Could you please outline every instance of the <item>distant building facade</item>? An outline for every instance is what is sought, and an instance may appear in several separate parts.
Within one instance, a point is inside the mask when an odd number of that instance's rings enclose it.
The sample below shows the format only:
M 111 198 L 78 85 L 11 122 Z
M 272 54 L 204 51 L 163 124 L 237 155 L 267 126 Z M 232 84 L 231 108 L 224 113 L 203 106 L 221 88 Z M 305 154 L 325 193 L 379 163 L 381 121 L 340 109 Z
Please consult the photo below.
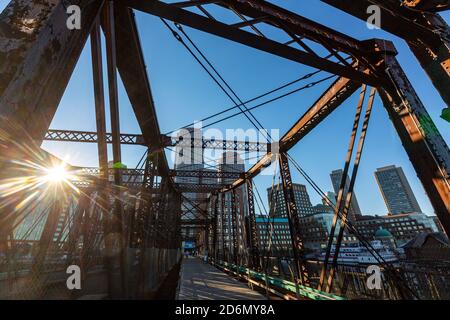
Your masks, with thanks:
M 332 212 L 333 212 L 333 207 L 330 206 L 325 204 L 318 204 L 314 206 L 313 207 L 314 213 Z
M 389 213 L 394 214 L 399 214 L 417 212 L 422 212 L 414 194 L 401 167 L 397 167 L 393 165 L 379 168 L 375 171 L 375 177 L 383 197 Z
M 287 217 L 288 214 L 283 191 L 283 187 L 280 183 L 272 187 L 267 189 L 268 199 L 270 211 L 274 215 L 278 217 Z M 315 213 L 313 208 L 305 185 L 293 183 L 293 187 L 295 204 L 296 202 L 299 217 L 310 215 Z
M 335 195 L 336 198 L 338 195 L 342 178 L 343 174 L 343 170 L 341 169 L 337 169 L 339 170 L 333 170 L 330 175 Z M 357 200 L 356 193 L 353 191 L 352 197 L 349 210 L 349 219 L 350 221 L 354 220 L 357 216 L 361 216 L 361 211 Z M 348 193 L 350 182 L 350 178 L 349 180 L 348 174 L 345 181 L 344 194 Z
M 422 213 L 412 213 L 410 214 L 402 214 L 379 216 L 364 215 L 358 218 L 354 223 L 359 233 L 366 238 L 370 240 L 374 239 L 375 233 L 381 228 L 388 231 L 392 234 L 396 241 L 397 246 L 400 246 L 414 238 L 421 233 L 430 233 L 441 232 L 435 222 L 434 217 L 426 215 Z
M 225 242 L 225 250 L 232 253 L 232 244 L 234 227 L 236 227 L 236 232 L 234 236 L 238 245 L 238 255 L 242 255 L 244 253 L 246 240 L 245 228 L 244 224 L 245 218 L 246 201 L 245 186 L 242 186 L 235 189 L 235 202 L 233 202 L 231 191 L 221 195 L 219 199 L 219 211 L 221 215 L 219 221 L 220 229 L 223 233 L 223 238 Z M 219 162 L 219 172 L 237 173 L 241 173 L 245 172 L 245 165 L 238 152 L 224 152 Z M 219 179 L 219 184 L 224 185 L 231 184 L 236 179 L 224 177 Z M 236 226 L 233 223 L 232 215 L 233 205 L 236 207 Z M 225 204 L 223 215 L 224 219 L 222 227 L 221 223 L 222 211 L 222 196 L 224 199 L 223 203 Z M 219 248 L 223 248 L 222 238 L 221 236 L 218 240 Z
M 259 250 L 263 252 L 268 252 L 269 250 L 274 253 L 284 254 L 292 250 L 292 244 L 288 220 L 287 218 L 279 217 L 270 217 L 262 215 L 258 215 L 256 218 L 256 222 Z
M 300 226 L 300 232 L 304 240 L 304 244 L 305 248 L 311 251 L 321 251 L 326 248 L 332 225 L 334 216 L 334 214 L 331 210 L 327 212 L 319 212 L 305 217 L 301 217 L 299 222 Z M 343 244 L 352 243 L 356 243 L 358 242 L 355 236 L 351 235 L 345 229 L 342 241 Z M 340 228 L 339 219 L 337 224 L 334 238 L 336 239 Z
M 285 252 L 292 250 L 291 236 L 287 217 L 269 217 L 261 215 L 257 217 L 257 227 L 260 250 L 269 251 L 269 238 L 271 245 L 271 252 L 275 252 L 278 250 Z M 299 220 L 300 233 L 303 240 L 305 250 L 311 252 L 321 251 L 326 247 L 334 216 L 332 212 L 322 212 L 300 217 Z M 342 243 L 345 244 L 358 242 L 355 236 L 349 234 L 345 230 Z M 335 239 L 339 231 L 339 222 L 336 229 Z

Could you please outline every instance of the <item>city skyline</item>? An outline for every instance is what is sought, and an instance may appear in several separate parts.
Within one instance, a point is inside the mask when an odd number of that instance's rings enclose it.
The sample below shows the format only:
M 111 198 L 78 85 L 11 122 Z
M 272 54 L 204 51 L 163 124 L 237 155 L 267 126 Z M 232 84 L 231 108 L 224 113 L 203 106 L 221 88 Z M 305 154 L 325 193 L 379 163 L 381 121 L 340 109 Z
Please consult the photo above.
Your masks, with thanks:
M 199 119 L 230 105 L 199 67 L 172 36 L 157 18 L 136 12 L 136 18 L 142 38 L 154 39 L 143 43 L 143 52 L 153 92 L 162 133 L 182 127 L 192 120 Z M 290 62 L 193 30 L 185 28 L 201 48 L 208 49 L 207 54 L 232 85 L 243 96 L 250 98 L 314 69 Z M 434 214 L 433 209 L 415 172 L 378 97 L 375 104 L 359 175 L 355 186 L 362 212 L 376 212 L 384 210 L 384 203 L 381 195 L 372 196 L 378 188 L 369 178 L 375 169 L 393 163 L 402 166 L 421 207 L 426 214 Z M 277 1 L 282 6 L 305 14 L 319 22 L 360 39 L 382 38 L 394 41 L 399 53 L 398 57 L 406 72 L 415 88 L 445 140 L 449 143 L 450 127 L 440 116 L 441 107 L 444 103 L 404 42 L 384 31 L 367 29 L 364 22 L 340 12 L 318 1 L 299 2 L 295 1 Z M 329 186 L 327 174 L 323 176 L 316 164 L 320 162 L 322 170 L 328 172 L 343 165 L 351 124 L 351 118 L 357 102 L 357 97 L 353 96 L 337 110 L 321 125 L 320 132 L 313 132 L 290 152 L 323 189 L 332 190 Z M 92 87 L 90 56 L 90 46 L 88 42 L 80 58 L 52 123 L 51 128 L 61 128 L 63 123 L 82 123 L 86 130 L 95 130 L 95 116 Z M 283 134 L 290 126 L 315 100 L 328 82 L 311 89 L 300 96 L 295 95 L 278 102 L 276 106 L 255 110 L 255 114 L 264 125 L 270 122 Z M 68 158 L 71 165 L 84 166 L 98 166 L 94 145 L 45 142 L 43 148 L 61 158 Z M 133 133 L 139 130 L 119 76 L 119 106 L 121 114 L 121 131 Z M 144 149 L 123 145 L 123 162 L 132 168 L 142 156 Z M 224 132 L 227 127 L 251 128 L 245 117 L 238 117 L 216 127 Z M 259 177 L 254 181 L 263 191 L 271 182 L 271 177 Z M 313 203 L 319 203 L 320 197 L 311 191 L 310 196 Z M 292 170 L 294 179 L 303 183 L 298 173 Z M 378 152 L 375 147 L 381 143 L 383 143 L 383 152 Z M 4 8 L 9 1 L 0 0 L 0 9 Z M 442 12 L 443 18 L 448 22 L 450 13 Z M 180 74 L 186 74 L 189 81 L 181 79 Z M 95 155 L 89 158 L 84 157 L 88 152 Z M 251 59 L 242 58 L 250 53 Z M 170 110 L 178 105 L 176 112 Z M 310 156 L 305 157 L 305 149 Z M 173 61 L 179 61 L 175 67 Z
M 450 90 L 450 36 L 450 0 L 217 0 L 77 1 L 33 0 L 0 0 L 0 168 L 0 300 L 133 300 L 176 301 L 159 309 L 176 317 L 233 315 L 290 316 L 279 300 L 361 300 L 450 300 Z M 184 300 L 213 303 L 212 307 L 185 306 Z M 223 300 L 239 301 L 235 306 L 222 304 Z
M 404 175 L 402 168 L 395 165 L 390 165 L 377 169 L 374 173 L 375 178 L 374 182 L 379 184 L 377 177 L 377 173 L 389 170 L 394 170 L 400 172 L 403 176 L 401 177 L 402 181 L 402 186 L 407 190 L 405 191 L 396 189 L 401 193 L 403 192 L 408 193 L 409 199 L 412 199 L 411 204 L 413 209 L 396 212 L 391 212 L 389 209 L 388 200 L 386 200 L 386 212 L 368 212 L 360 211 L 359 215 L 367 216 L 374 215 L 394 214 L 413 213 L 423 213 L 427 215 L 431 215 L 422 211 L 417 201 L 414 193 L 410 187 L 408 179 Z M 314 202 L 310 201 L 310 194 L 308 191 L 309 187 L 296 182 L 298 181 L 293 180 L 294 187 L 299 187 L 306 188 L 305 190 L 301 190 L 301 193 L 304 193 L 311 209 L 315 206 L 324 204 L 328 200 L 323 197 L 320 202 Z M 272 195 L 272 190 L 275 190 L 275 197 L 277 201 L 283 200 L 283 196 L 279 194 L 281 191 L 276 189 L 277 185 L 275 185 L 266 189 L 268 199 L 271 199 Z M 274 212 L 276 217 L 280 216 L 277 210 L 285 211 L 285 205 L 275 204 Z M 305 200 L 301 199 L 302 204 L 297 204 L 299 216 L 302 216 L 301 212 L 305 204 Z M 323 190 L 328 198 L 331 195 L 338 196 L 335 192 L 327 190 Z M 340 169 L 336 169 L 331 172 L 330 176 L 338 171 L 343 171 Z M 381 185 L 379 189 L 380 194 L 384 194 Z M 336 198 L 330 199 L 334 205 L 336 203 Z M 296 202 L 298 200 L 298 191 L 295 195 Z M 398 199 L 394 197 L 393 201 Z M 436 216 L 434 213 L 430 216 Z M 264 213 L 256 213 L 260 215 Z M 353 197 L 356 193 L 356 190 L 353 195 Z

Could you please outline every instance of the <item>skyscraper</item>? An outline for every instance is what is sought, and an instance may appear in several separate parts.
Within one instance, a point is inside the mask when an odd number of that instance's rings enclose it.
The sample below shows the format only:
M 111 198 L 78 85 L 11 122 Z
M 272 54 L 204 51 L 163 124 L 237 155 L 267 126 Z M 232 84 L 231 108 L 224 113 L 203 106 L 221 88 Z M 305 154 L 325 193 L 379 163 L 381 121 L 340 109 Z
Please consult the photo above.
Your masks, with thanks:
M 397 167 L 394 165 L 378 168 L 375 172 L 375 177 L 383 197 L 388 210 L 390 214 L 396 214 L 417 212 L 421 212 L 421 209 L 401 167 Z
M 234 192 L 235 198 L 233 203 L 232 193 L 228 192 L 221 195 L 224 199 L 223 204 L 225 205 L 223 215 L 224 219 L 222 229 L 224 233 L 224 238 L 226 250 L 227 250 L 231 253 L 233 249 L 232 246 L 233 233 L 238 245 L 237 250 L 237 254 L 240 255 L 243 253 L 244 247 L 243 245 L 246 240 L 244 223 L 245 209 L 244 203 L 247 200 L 244 198 L 245 194 L 245 186 L 237 187 Z M 224 152 L 219 162 L 219 172 L 236 173 L 241 173 L 245 172 L 245 166 L 244 162 L 238 153 L 239 152 Z M 224 185 L 231 184 L 236 179 L 224 177 L 219 179 L 219 184 Z M 236 217 L 235 226 L 233 223 L 233 219 L 232 215 L 233 205 L 236 209 Z M 219 248 L 222 248 L 221 239 L 218 239 Z M 218 208 L 222 208 L 221 204 Z M 233 232 L 237 230 L 237 234 Z
M 322 204 L 324 205 L 335 206 L 336 204 L 336 194 L 334 192 L 328 191 L 325 196 L 322 197 Z
M 239 152 L 234 152 L 230 151 L 228 152 L 224 152 L 222 155 L 221 159 L 219 161 L 219 171 L 223 172 L 236 173 L 241 173 L 245 172 L 245 165 L 243 161 L 243 160 L 238 153 Z M 220 182 L 222 183 L 220 184 L 229 184 L 234 182 L 236 180 L 233 178 L 222 178 Z
M 204 155 L 203 148 L 189 145 L 175 146 L 175 159 L 174 168 L 175 170 L 198 171 L 204 170 Z M 182 199 L 182 209 L 183 213 L 182 220 L 193 220 L 203 216 L 200 211 L 199 213 L 198 207 L 202 208 L 202 205 L 195 206 L 194 204 L 205 198 L 205 194 L 197 193 L 184 192 L 183 196 L 188 199 Z M 197 139 L 201 139 L 202 135 L 201 129 L 191 127 L 181 129 L 176 138 L 180 140 L 190 141 L 192 138 Z M 195 225 L 191 225 L 184 223 L 181 231 L 183 240 L 192 242 L 195 241 L 198 227 Z M 201 178 L 197 177 L 175 177 L 173 182 L 180 184 L 201 184 Z
M 272 213 L 277 217 L 287 217 L 287 210 L 284 197 L 283 189 L 281 184 L 278 184 L 271 187 L 267 189 L 270 211 Z M 297 206 L 298 212 L 299 217 L 310 215 L 315 212 L 310 201 L 305 185 L 293 183 L 294 195 L 294 199 Z
M 353 193 L 351 201 L 348 215 L 350 220 L 355 220 L 353 219 L 357 216 L 361 216 L 361 212 L 357 199 L 356 194 L 353 190 Z M 342 169 L 338 169 L 331 172 L 330 177 L 332 181 L 333 188 L 337 198 L 337 196 L 339 192 L 340 184 L 342 179 L 343 171 Z M 348 174 L 345 182 L 344 193 L 346 195 L 349 189 L 350 180 L 348 176 Z

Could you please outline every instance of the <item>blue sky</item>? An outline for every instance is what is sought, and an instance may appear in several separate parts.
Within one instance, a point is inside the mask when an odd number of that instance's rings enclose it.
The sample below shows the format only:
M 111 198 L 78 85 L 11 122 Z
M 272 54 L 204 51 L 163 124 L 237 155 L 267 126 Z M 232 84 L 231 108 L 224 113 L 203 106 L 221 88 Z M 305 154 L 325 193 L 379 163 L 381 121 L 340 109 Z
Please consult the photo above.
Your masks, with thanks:
M 183 47 L 172 36 L 158 18 L 136 11 L 137 21 L 148 73 L 151 83 L 161 131 L 165 133 L 228 107 L 232 104 Z M 308 67 L 198 31 L 185 27 L 187 32 L 213 63 L 242 99 L 246 100 L 314 70 Z M 377 186 L 373 172 L 379 167 L 394 164 L 402 167 L 424 212 L 432 215 L 433 210 L 380 100 L 376 98 L 364 152 L 355 189 L 363 214 L 385 214 L 387 210 Z M 449 143 L 450 124 L 438 117 L 445 104 L 402 39 L 379 30 L 369 30 L 363 22 L 316 0 L 305 1 L 285 0 L 275 2 L 306 17 L 359 39 L 381 38 L 393 40 L 399 52 L 398 58 L 445 140 Z M 310 134 L 289 152 L 323 190 L 332 190 L 329 172 L 343 166 L 358 96 L 356 93 Z M 54 129 L 95 130 L 95 118 L 89 41 L 82 54 L 51 125 Z M 254 114 L 267 129 L 279 129 L 281 136 L 302 115 L 328 86 L 330 82 L 326 82 L 313 88 L 255 110 Z M 56 155 L 69 158 L 70 164 L 84 166 L 97 166 L 96 145 L 45 142 L 43 147 Z M 139 129 L 123 87 L 119 78 L 119 98 L 121 118 L 121 131 L 125 133 L 138 133 Z M 133 168 L 145 150 L 140 147 L 122 146 L 123 162 Z M 214 126 L 223 131 L 228 128 L 253 128 L 248 120 L 241 116 Z M 259 176 L 255 181 L 262 196 L 266 198 L 265 189 L 271 185 L 271 176 Z M 313 204 L 320 202 L 320 197 L 307 185 Z M 305 183 L 292 166 L 294 182 Z M 450 13 L 442 14 L 446 20 L 450 21 Z M 0 10 L 8 1 L 0 0 Z M 323 77 L 327 73 L 321 73 L 316 79 Z M 273 31 L 262 29 L 269 34 Z

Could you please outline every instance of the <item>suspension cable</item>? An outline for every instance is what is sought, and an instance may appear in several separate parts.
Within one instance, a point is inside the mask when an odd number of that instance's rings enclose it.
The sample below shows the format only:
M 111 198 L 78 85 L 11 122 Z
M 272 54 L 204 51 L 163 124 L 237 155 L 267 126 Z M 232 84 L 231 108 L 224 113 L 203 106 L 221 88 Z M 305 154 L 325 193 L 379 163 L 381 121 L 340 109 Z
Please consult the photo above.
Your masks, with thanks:
M 201 66 L 207 73 L 211 78 L 219 87 L 232 102 L 237 106 L 238 104 L 230 94 L 224 87 L 214 76 L 211 72 L 201 61 L 188 45 L 184 42 L 183 38 L 168 24 L 164 19 L 160 18 L 166 27 L 170 30 L 173 35 L 188 51 Z M 245 113 L 246 118 L 248 119 L 255 128 L 259 130 L 259 128 L 257 124 Z M 240 105 L 239 108 L 242 111 L 244 111 L 241 107 Z M 267 140 L 270 142 L 269 138 L 267 136 Z
M 219 78 L 240 102 L 236 102 L 208 69 L 200 60 L 192 50 L 184 41 L 180 35 L 163 19 L 161 19 L 165 26 L 170 30 L 173 35 L 189 52 L 208 74 L 225 93 L 235 105 L 234 106 L 200 120 L 205 121 L 239 107 L 241 112 L 235 115 L 243 113 L 254 126 L 258 129 L 254 122 L 246 115 L 247 111 L 253 119 L 263 128 L 261 124 L 254 115 L 250 111 L 255 108 L 247 108 L 246 104 L 254 101 L 268 95 L 285 88 L 293 84 L 311 77 L 323 71 L 324 70 L 317 70 L 285 84 L 279 87 L 244 102 L 240 99 L 232 88 L 228 84 L 213 65 L 202 52 L 187 34 L 179 23 L 175 23 L 175 25 L 183 34 L 186 38 Z M 186 126 L 168 132 L 165 134 L 169 134 L 186 127 L 194 125 L 196 123 L 191 123 Z M 346 61 L 353 58 L 350 56 L 344 59 Z M 326 59 L 334 55 L 330 54 L 325 57 Z M 281 98 L 287 96 L 286 94 L 278 98 Z M 277 100 L 277 99 L 266 102 L 268 103 Z M 244 110 L 240 107 L 242 106 L 246 109 Z M 297 91 L 289 93 L 291 94 L 297 92 Z M 266 134 L 271 138 L 269 133 Z M 312 85 L 318 84 L 316 82 Z M 227 118 L 223 120 L 229 119 Z
M 179 23 L 175 23 L 175 25 L 186 38 L 189 42 L 200 55 L 203 58 L 213 71 L 219 78 L 222 82 L 239 102 L 239 105 L 236 101 L 232 100 L 235 105 L 242 111 L 244 111 L 239 106 L 243 106 L 246 111 L 249 111 L 246 105 L 245 104 L 222 76 L 213 65 L 193 41 L 187 34 Z M 260 129 L 264 129 L 264 127 L 256 117 L 250 112 L 249 113 L 249 114 L 252 118 L 259 126 Z M 269 133 L 267 133 L 268 137 L 268 140 L 269 144 L 272 139 L 272 138 Z
M 356 237 L 367 250 L 369 251 L 379 264 L 381 264 L 392 276 L 398 279 L 402 282 L 404 286 L 414 297 L 418 298 L 418 297 L 407 284 L 403 278 L 395 268 L 383 258 L 367 239 L 363 235 L 359 233 L 355 226 L 349 221 L 345 219 L 344 223 L 347 228 L 351 234 L 355 235 Z M 287 153 L 287 155 L 292 162 L 294 166 L 313 188 L 320 195 L 324 197 L 332 207 L 334 209 L 336 208 L 332 201 L 328 197 L 303 169 L 299 165 L 292 156 Z M 338 210 L 338 215 L 342 222 L 342 212 Z
M 247 109 L 250 111 L 281 99 L 303 90 L 310 88 L 325 81 L 335 77 L 334 75 L 327 77 L 290 91 L 286 93 L 273 98 Z M 296 83 L 309 78 L 321 72 L 323 72 L 320 69 L 319 71 L 313 72 L 292 81 L 274 89 L 248 100 L 243 103 L 247 103 L 253 102 L 271 94 L 281 90 L 290 86 Z M 228 112 L 237 108 L 237 106 L 233 106 L 199 120 L 199 122 L 203 122 L 224 114 Z M 185 126 L 166 132 L 165 135 L 168 135 L 184 128 L 189 127 L 195 125 L 196 121 Z M 219 121 L 217 121 L 207 126 L 215 124 L 219 122 L 227 120 L 241 114 L 240 112 L 234 114 Z
M 256 109 L 273 102 L 281 99 L 288 96 L 306 89 L 308 89 L 316 85 L 336 77 L 335 75 L 331 75 L 323 78 L 319 80 L 308 84 L 288 92 L 279 96 L 273 98 L 261 103 L 247 109 L 250 111 Z M 238 112 L 231 115 L 203 126 L 203 128 L 205 128 L 224 121 L 230 119 L 239 115 L 244 112 Z

